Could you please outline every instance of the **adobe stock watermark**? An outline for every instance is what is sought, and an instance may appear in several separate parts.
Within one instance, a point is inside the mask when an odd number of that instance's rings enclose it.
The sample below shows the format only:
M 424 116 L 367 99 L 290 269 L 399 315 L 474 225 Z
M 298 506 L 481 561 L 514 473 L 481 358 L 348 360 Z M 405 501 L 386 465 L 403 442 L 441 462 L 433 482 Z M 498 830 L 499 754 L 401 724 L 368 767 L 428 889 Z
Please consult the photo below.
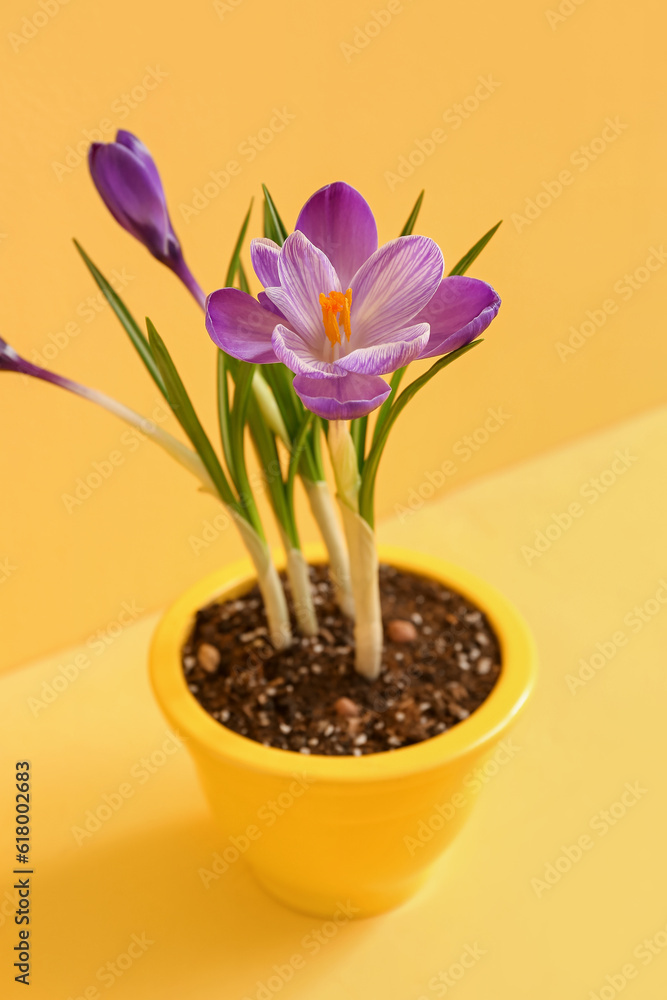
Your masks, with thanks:
M 338 903 L 331 919 L 326 921 L 303 936 L 300 943 L 302 951 L 293 953 L 284 963 L 274 964 L 268 977 L 263 980 L 257 980 L 251 992 L 245 994 L 240 1000 L 271 1000 L 277 994 L 294 978 L 295 974 L 305 968 L 308 960 L 321 952 L 360 911 L 349 899 Z
M 71 0 L 38 0 L 37 7 L 30 16 L 23 17 L 18 32 L 8 32 L 8 40 L 13 52 L 18 53 L 48 25 L 57 15 L 63 6 L 67 5 Z
M 114 817 L 126 802 L 173 758 L 183 748 L 185 737 L 167 730 L 166 738 L 159 747 L 134 763 L 129 770 L 128 780 L 122 782 L 110 792 L 105 791 L 96 805 L 86 811 L 81 824 L 70 827 L 74 842 L 80 847 Z
M 420 820 L 413 834 L 404 836 L 403 841 L 408 853 L 413 856 L 435 837 L 457 813 L 468 804 L 475 795 L 499 773 L 501 769 L 520 752 L 521 747 L 515 744 L 511 737 L 500 743 L 494 752 L 485 763 L 470 770 L 461 781 L 462 788 L 454 792 L 446 801 L 434 805 L 432 813 L 424 819 Z
M 49 679 L 42 682 L 38 695 L 32 695 L 27 698 L 27 704 L 35 718 L 64 694 L 71 686 L 116 640 L 129 627 L 146 611 L 137 605 L 135 600 L 122 602 L 119 612 L 113 620 L 90 635 L 86 641 L 86 651 L 79 652 L 68 662 L 60 664 L 55 673 Z
M 589 820 L 588 828 L 597 836 L 597 840 L 588 832 L 582 833 L 573 844 L 561 845 L 561 852 L 556 859 L 545 864 L 541 877 L 531 877 L 530 884 L 537 897 L 540 898 L 560 882 L 564 875 L 571 871 L 574 866 L 581 862 L 585 855 L 595 848 L 596 844 L 609 833 L 648 792 L 639 781 L 627 782 L 620 796 L 608 807 L 599 811 Z
M 521 546 L 521 553 L 526 565 L 530 566 L 552 548 L 573 525 L 584 516 L 588 508 L 578 501 L 571 501 L 565 510 L 553 513 L 547 525 L 542 529 L 536 531 L 532 544 Z M 638 461 L 639 457 L 630 453 L 630 449 L 616 449 L 614 457 L 607 468 L 580 486 L 579 494 L 589 507 L 595 505 L 627 472 Z
M 586 0 L 561 0 L 556 9 L 549 8 L 545 12 L 546 19 L 552 30 L 556 30 L 559 25 L 566 22 Z
M 363 25 L 356 25 L 353 30 L 352 41 L 341 41 L 339 45 L 345 62 L 349 64 L 369 46 L 373 39 L 378 37 L 393 21 L 395 17 L 405 9 L 402 0 L 388 0 L 385 7 L 378 10 L 374 9 L 369 12 L 368 19 Z
M 591 990 L 588 996 L 588 1000 L 614 1000 L 625 988 L 630 982 L 638 977 L 642 969 L 652 964 L 656 957 L 661 956 L 667 948 L 667 925 L 663 925 L 651 936 L 642 940 L 633 950 L 632 955 L 640 963 L 639 967 L 635 962 L 626 962 L 619 971 L 606 975 L 604 984 L 595 991 Z
M 79 302 L 74 311 L 75 319 L 68 320 L 59 330 L 49 333 L 41 348 L 33 348 L 29 359 L 34 363 L 46 368 L 84 331 L 79 319 L 86 325 L 91 324 L 100 314 L 106 311 L 109 307 L 106 299 L 101 291 L 87 296 Z M 135 280 L 135 276 L 128 274 L 125 268 L 117 269 L 113 267 L 108 278 L 109 282 L 115 290 L 120 293 L 131 281 Z
M 415 488 L 410 489 L 406 498 L 406 504 L 394 503 L 394 511 L 400 523 L 403 523 L 418 511 L 451 479 L 460 471 L 460 467 L 473 459 L 511 419 L 511 415 L 501 405 L 488 408 L 485 418 L 470 432 L 455 442 L 451 450 L 452 456 L 460 460 L 460 464 L 455 463 L 454 458 L 447 457 L 437 469 L 425 472 L 423 482 Z
M 226 15 L 232 13 L 246 1 L 244 0 L 213 0 L 213 8 L 221 21 L 224 19 Z
M 114 117 L 104 117 L 92 129 L 82 129 L 82 138 L 66 146 L 62 159 L 51 161 L 51 167 L 59 181 L 70 175 L 86 160 L 90 143 L 103 142 L 113 137 L 119 124 L 124 122 L 148 97 L 168 77 L 168 73 L 164 71 L 158 66 L 145 66 L 145 72 L 140 82 L 127 91 L 120 94 L 110 105 L 110 114 Z
M 148 950 L 156 942 L 147 936 L 147 932 L 135 933 L 131 936 L 124 950 L 98 968 L 95 974 L 96 982 L 108 989 L 115 985 Z M 66 1000 L 101 1000 L 103 995 L 96 983 L 92 983 L 75 995 L 71 993 Z
M 594 652 L 586 659 L 582 657 L 579 661 L 579 668 L 576 674 L 565 674 L 565 682 L 571 694 L 576 695 L 578 690 L 586 686 L 615 657 L 619 650 L 627 645 L 631 637 L 639 633 L 660 613 L 667 603 L 667 580 L 662 578 L 655 593 L 640 604 L 635 605 L 624 617 L 623 622 L 627 630 L 619 629 L 606 639 L 596 643 Z
M 149 437 L 137 428 L 128 428 L 122 432 L 119 441 L 120 447 L 114 449 L 105 457 L 93 462 L 90 470 L 77 478 L 71 492 L 62 493 L 61 498 L 68 514 L 71 514 L 79 508 L 107 481 L 112 477 L 117 469 L 125 465 L 128 456 L 133 455 Z M 158 402 L 151 411 L 150 420 L 154 426 L 164 423 L 168 418 L 169 412 L 163 404 Z
M 446 128 L 439 126 L 433 129 L 425 138 L 415 139 L 413 146 L 408 152 L 400 156 L 393 171 L 385 171 L 384 178 L 392 192 L 401 184 L 414 175 L 415 171 L 445 143 L 450 132 L 456 132 L 502 84 L 491 75 L 477 77 L 477 84 L 466 97 L 445 110 L 442 115 Z
M 225 846 L 214 853 L 208 867 L 199 868 L 197 873 L 204 887 L 208 889 L 216 882 L 248 851 L 253 843 L 260 839 L 265 831 L 273 826 L 308 790 L 316 780 L 305 773 L 294 772 L 293 779 L 288 788 L 279 793 L 275 799 L 268 800 L 257 811 L 257 823 L 251 823 L 242 831 L 236 835 L 230 835 Z
M 6 556 L 0 559 L 0 585 L 5 583 L 18 571 L 18 566 L 13 563 L 9 557 Z
M 238 177 L 242 172 L 244 165 L 252 163 L 262 151 L 266 149 L 297 117 L 284 106 L 272 108 L 272 115 L 266 125 L 258 130 L 255 134 L 249 135 L 238 145 L 236 152 L 238 158 L 233 158 L 227 161 L 222 169 L 209 171 L 208 179 L 199 187 L 193 189 L 191 201 L 179 203 L 179 211 L 184 221 L 188 223 L 194 218 L 198 217 L 204 209 L 224 191 L 228 188 L 233 178 Z
M 569 163 L 577 170 L 577 174 L 569 169 L 562 169 L 555 178 L 542 181 L 538 193 L 532 198 L 526 198 L 522 213 L 512 213 L 511 220 L 517 233 L 521 233 L 526 227 L 530 226 L 564 193 L 565 189 L 574 184 L 578 176 L 584 173 L 627 129 L 629 125 L 620 121 L 619 115 L 613 118 L 607 117 L 599 135 L 590 140 L 586 145 L 581 145 L 570 154 Z
M 465 977 L 468 971 L 476 966 L 481 958 L 488 953 L 476 941 L 473 945 L 466 944 L 457 959 L 449 965 L 447 969 L 441 970 L 434 976 L 429 979 L 427 986 L 429 993 L 436 997 L 445 997 Z M 425 994 L 421 994 L 416 1000 L 431 1000 Z
M 561 361 L 566 362 L 586 345 L 606 323 L 608 318 L 618 312 L 620 307 L 619 302 L 614 298 L 608 297 L 595 309 L 586 311 L 586 318 L 578 327 L 573 325 L 569 327 L 570 336 L 565 342 L 557 341 L 554 346 Z M 662 245 L 658 247 L 650 247 L 645 261 L 631 272 L 627 272 L 613 284 L 613 290 L 623 303 L 628 302 L 652 277 L 655 273 L 662 269 L 667 259 L 667 253 Z
M 232 519 L 224 508 L 213 517 L 203 521 L 199 535 L 193 534 L 188 535 L 188 543 L 193 553 L 198 556 L 218 541 L 223 534 L 232 523 Z M 273 477 L 281 477 L 282 473 L 279 461 L 272 460 L 265 469 L 249 471 L 248 478 L 253 495 L 258 498 L 266 491 Z

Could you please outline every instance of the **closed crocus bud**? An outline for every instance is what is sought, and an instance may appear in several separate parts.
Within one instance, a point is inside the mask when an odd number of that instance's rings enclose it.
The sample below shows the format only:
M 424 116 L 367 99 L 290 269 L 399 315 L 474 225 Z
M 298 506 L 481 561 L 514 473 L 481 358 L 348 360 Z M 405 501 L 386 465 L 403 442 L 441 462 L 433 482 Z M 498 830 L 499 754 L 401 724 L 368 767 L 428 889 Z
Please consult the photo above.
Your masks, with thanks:
M 185 263 L 181 247 L 170 220 L 163 186 L 155 163 L 149 151 L 137 137 L 127 131 L 119 130 L 113 143 L 93 143 L 89 149 L 89 168 L 94 183 L 105 204 L 118 223 L 145 246 L 153 256 L 173 270 L 201 305 L 206 297 Z

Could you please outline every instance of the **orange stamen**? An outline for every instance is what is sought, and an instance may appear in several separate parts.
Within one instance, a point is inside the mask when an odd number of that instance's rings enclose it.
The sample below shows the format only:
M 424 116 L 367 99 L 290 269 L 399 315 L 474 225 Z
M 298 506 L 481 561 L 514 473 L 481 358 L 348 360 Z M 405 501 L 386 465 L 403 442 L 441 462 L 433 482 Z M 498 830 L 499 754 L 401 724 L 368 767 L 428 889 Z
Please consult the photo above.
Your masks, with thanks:
M 322 310 L 323 323 L 326 336 L 331 343 L 332 357 L 333 361 L 335 345 L 341 342 L 340 328 L 342 328 L 348 341 L 351 335 L 350 311 L 352 296 L 352 290 L 348 289 L 345 294 L 332 290 L 327 297 L 323 292 L 319 295 L 319 300 Z

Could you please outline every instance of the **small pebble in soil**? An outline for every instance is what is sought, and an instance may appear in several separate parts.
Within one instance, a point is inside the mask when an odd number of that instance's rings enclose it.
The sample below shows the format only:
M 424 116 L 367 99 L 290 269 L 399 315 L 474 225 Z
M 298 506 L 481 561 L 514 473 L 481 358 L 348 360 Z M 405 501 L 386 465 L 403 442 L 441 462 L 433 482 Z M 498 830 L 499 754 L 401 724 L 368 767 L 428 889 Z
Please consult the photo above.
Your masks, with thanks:
M 387 622 L 387 636 L 392 642 L 401 643 L 407 643 L 414 642 L 418 637 L 418 633 L 413 622 L 399 619 L 395 619 Z
M 334 709 L 339 716 L 346 717 L 354 717 L 359 715 L 359 707 L 350 699 L 346 697 L 339 697 L 334 704 Z
M 217 669 L 221 660 L 221 655 L 218 649 L 214 646 L 208 643 L 203 643 L 198 647 L 197 656 L 197 661 L 204 671 L 208 673 L 214 673 Z
M 183 668 L 191 694 L 219 724 L 261 744 L 302 754 L 359 756 L 394 751 L 443 734 L 469 717 L 489 695 L 501 673 L 501 655 L 497 638 L 484 614 L 461 595 L 443 588 L 437 582 L 385 566 L 380 567 L 382 614 L 386 629 L 380 676 L 373 682 L 355 673 L 353 623 L 338 610 L 326 567 L 313 567 L 310 572 L 318 601 L 318 635 L 301 637 L 293 620 L 294 642 L 280 653 L 269 645 L 266 619 L 257 587 L 235 601 L 211 604 L 198 612 L 183 650 Z

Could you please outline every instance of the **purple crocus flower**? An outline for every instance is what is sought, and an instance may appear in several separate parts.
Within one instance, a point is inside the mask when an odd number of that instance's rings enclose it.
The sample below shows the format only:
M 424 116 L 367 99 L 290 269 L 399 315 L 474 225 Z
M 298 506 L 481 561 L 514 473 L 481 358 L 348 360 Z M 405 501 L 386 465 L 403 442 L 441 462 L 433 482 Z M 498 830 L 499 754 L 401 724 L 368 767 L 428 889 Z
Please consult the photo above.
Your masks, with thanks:
M 427 237 L 412 235 L 393 240 L 378 249 L 377 227 L 370 207 L 357 191 L 341 181 L 320 189 L 304 204 L 295 228 L 282 247 L 267 239 L 254 239 L 251 244 L 252 265 L 265 290 L 256 299 L 237 289 L 223 288 L 208 296 L 206 322 L 209 335 L 220 348 L 236 358 L 260 364 L 282 362 L 295 373 L 294 388 L 308 409 L 327 419 L 350 419 L 368 414 L 387 398 L 390 388 L 382 377 L 414 360 L 447 354 L 469 343 L 487 327 L 499 310 L 500 298 L 486 282 L 461 276 L 443 278 L 444 259 L 438 245 Z
M 89 149 L 89 168 L 94 184 L 107 207 L 118 223 L 145 246 L 151 254 L 174 271 L 202 306 L 206 297 L 186 265 L 180 245 L 169 216 L 164 189 L 155 163 L 149 151 L 139 139 L 130 132 L 118 130 L 115 141 L 107 144 L 93 143 Z

